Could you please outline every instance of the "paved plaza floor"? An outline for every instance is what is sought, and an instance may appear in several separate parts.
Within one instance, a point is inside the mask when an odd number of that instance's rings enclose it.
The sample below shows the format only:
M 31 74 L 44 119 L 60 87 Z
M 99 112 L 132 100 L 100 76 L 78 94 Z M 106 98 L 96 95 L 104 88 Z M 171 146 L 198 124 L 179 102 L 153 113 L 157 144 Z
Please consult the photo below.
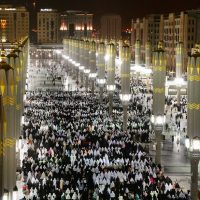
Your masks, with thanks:
M 177 145 L 176 141 L 173 142 L 168 139 L 163 141 L 161 156 L 161 163 L 164 169 L 164 173 L 170 177 L 173 181 L 176 180 L 184 191 L 190 190 L 190 186 L 191 174 L 189 153 L 187 151 L 184 144 L 183 143 L 178 145 Z M 152 143 L 150 146 L 150 155 L 154 157 L 155 155 L 155 148 L 154 150 Z M 199 181 L 199 187 L 200 185 L 200 179 Z M 199 165 L 199 169 L 200 171 L 200 167 Z

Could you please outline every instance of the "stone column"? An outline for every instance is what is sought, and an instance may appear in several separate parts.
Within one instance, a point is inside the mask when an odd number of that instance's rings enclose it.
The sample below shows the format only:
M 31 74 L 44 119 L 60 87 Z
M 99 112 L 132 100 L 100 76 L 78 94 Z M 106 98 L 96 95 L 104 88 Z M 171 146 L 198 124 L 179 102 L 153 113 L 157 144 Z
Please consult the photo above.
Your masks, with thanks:
M 199 90 L 200 84 L 200 50 L 197 48 L 188 59 L 188 67 L 187 71 L 188 75 L 188 84 L 187 88 L 188 94 L 187 115 L 187 133 L 190 140 L 194 139 L 195 138 L 200 138 L 200 125 L 199 121 L 200 117 L 200 94 Z M 191 152 L 191 174 L 192 172 L 191 181 L 191 196 L 192 200 L 194 200 L 198 199 L 197 195 L 198 191 L 198 165 L 200 157 L 200 153 L 199 152 L 195 152 L 194 148 Z
M 22 106 L 20 110 L 19 108 L 20 116 L 24 115 L 23 114 L 24 109 L 23 100 L 23 96 L 25 93 L 25 89 L 26 79 L 27 69 L 25 65 L 28 63 L 26 63 L 27 55 L 26 53 L 27 49 L 25 46 L 21 51 L 17 45 L 13 51 L 13 53 L 17 55 L 19 57 L 15 59 L 17 69 L 17 73 L 20 74 L 21 72 L 21 79 L 20 83 L 21 83 L 19 87 L 20 87 L 20 92 L 19 96 L 20 100 L 21 107 Z
M 69 58 L 72 59 L 72 51 L 73 53 L 72 46 L 72 39 L 69 39 Z M 71 62 L 68 62 L 68 66 L 70 70 L 70 75 L 72 78 L 73 74 L 73 71 Z
M 116 50 L 115 45 L 112 43 L 111 43 L 107 45 L 107 57 L 108 55 L 107 60 L 108 60 L 107 63 L 107 89 L 109 93 L 109 115 L 112 116 L 113 102 L 113 93 L 115 89 L 116 85 L 115 87 L 115 64 Z
M 182 78 L 182 73 L 184 65 L 184 49 L 183 44 L 184 43 L 180 42 L 177 44 L 176 51 L 176 79 L 178 79 Z M 177 85 L 177 103 L 179 106 L 180 102 L 180 94 L 181 86 L 179 85 Z
M 20 94 L 20 100 L 21 110 L 19 107 L 20 113 L 20 121 L 22 116 L 24 112 L 24 100 L 23 98 L 26 91 L 25 89 L 26 85 L 27 69 L 27 67 L 29 63 L 29 40 L 27 36 L 23 41 L 22 44 L 22 48 L 20 49 L 22 53 L 19 53 L 18 58 L 19 59 L 16 59 L 17 70 L 21 71 L 21 82 L 22 88 Z
M 131 58 L 130 49 L 128 45 L 124 45 L 122 48 L 122 57 L 121 74 L 121 91 L 120 98 L 122 102 L 123 106 L 123 131 L 127 131 L 128 114 L 127 112 L 128 108 L 128 104 L 131 96 L 130 91 L 130 60 Z
M 66 56 L 67 59 L 67 57 L 68 55 L 69 57 L 69 47 L 68 38 L 67 38 L 63 40 L 63 45 L 64 51 L 63 51 L 65 56 Z M 65 69 L 68 73 L 68 62 L 65 58 L 65 65 L 66 63 Z
M 166 56 L 164 51 L 162 47 L 162 43 L 160 41 L 158 47 L 158 48 L 153 54 L 153 62 L 154 60 L 153 67 L 153 115 L 156 116 L 162 116 L 164 115 L 165 97 L 165 87 L 166 67 Z M 156 150 L 156 163 L 159 164 L 161 163 L 161 155 L 160 157 L 161 151 L 161 142 L 162 126 L 161 128 L 154 124 L 154 129 L 156 136 L 156 143 L 157 141 Z
M 71 39 L 71 58 L 73 62 L 74 60 L 74 39 Z M 74 65 L 71 61 L 70 63 L 71 71 L 72 71 L 71 78 L 74 79 L 75 73 Z
M 76 61 L 77 49 L 76 51 L 77 48 L 76 39 L 72 39 L 72 59 L 75 63 Z M 77 69 L 75 64 L 73 63 L 70 65 L 72 66 L 73 76 L 72 75 L 73 79 L 75 79 L 76 81 L 77 75 Z
M 123 42 L 120 38 L 119 43 L 119 59 L 121 62 L 122 58 L 122 52 Z
M 1 92 L 0 97 L 0 133 L 1 131 L 0 138 L 0 198 L 1 200 L 3 199 L 4 187 L 4 174 L 3 176 L 4 169 L 4 165 L 3 161 L 5 160 L 3 158 L 4 152 L 3 146 L 4 138 L 2 133 L 4 132 L 3 126 L 4 124 L 3 116 L 4 118 L 3 107 L 3 101 L 2 94 L 2 90 L 0 87 L 0 94 Z
M 79 55 L 80 57 L 79 46 L 79 41 L 78 38 L 75 42 L 75 59 L 76 63 L 78 63 L 76 67 L 76 80 L 78 84 L 79 82 L 79 72 L 80 60 Z
M 79 68 L 80 72 L 80 82 L 82 86 L 84 83 L 84 42 L 85 41 L 81 40 L 79 42 L 79 57 L 80 61 L 79 59 L 80 64 Z
M 105 44 L 102 42 L 100 42 L 98 46 L 97 53 L 98 53 L 97 60 L 97 79 L 100 89 L 100 102 L 104 101 L 103 100 L 103 89 L 105 85 L 106 81 L 105 76 L 105 58 L 104 60 L 105 52 Z
M 13 77 L 15 85 L 15 90 L 14 99 L 15 105 L 13 105 L 14 109 L 13 108 L 14 114 L 14 125 L 13 123 L 14 128 L 12 137 L 16 140 L 18 140 L 20 136 L 21 121 L 21 117 L 22 115 L 21 110 L 23 103 L 22 101 L 21 103 L 21 96 L 23 96 L 22 92 L 23 88 L 21 81 L 22 79 L 20 69 L 22 63 L 22 65 L 24 64 L 23 60 L 20 64 L 19 57 L 15 54 L 14 49 L 7 55 L 8 60 L 8 64 L 14 69 L 13 72 Z M 10 159 L 11 164 L 12 168 L 11 172 L 12 174 L 11 178 L 13 178 L 13 183 L 16 183 L 16 171 L 17 167 L 16 156 L 15 148 L 11 150 L 13 155 Z
M 199 158 L 191 157 L 191 200 L 195 200 L 198 199 L 198 172 Z
M 135 65 L 136 67 L 141 65 L 141 44 L 140 40 L 136 40 L 135 47 Z M 136 72 L 136 77 L 137 83 L 139 81 L 139 77 L 140 73 L 138 72 Z
M 156 138 L 156 148 L 155 163 L 157 164 L 161 164 L 161 144 L 162 136 L 161 138 L 162 132 L 161 130 L 154 129 Z
M 135 47 L 135 65 L 137 66 L 141 65 L 141 44 L 140 40 L 136 40 Z
M 67 66 L 67 70 L 69 76 L 70 74 L 70 64 L 69 60 L 71 55 L 71 49 L 70 42 L 70 38 L 68 38 L 67 41 L 67 50 L 66 48 L 67 52 L 66 52 L 68 57 Z
M 90 76 L 92 86 L 91 87 L 92 94 L 94 94 L 95 80 L 97 74 L 96 69 L 96 45 L 95 41 L 91 41 L 93 42 L 90 42 L 90 71 L 89 78 Z
M 16 170 L 19 165 L 20 167 L 20 153 L 21 149 L 18 146 L 19 138 L 21 135 L 22 126 L 21 122 L 21 118 L 24 112 L 24 95 L 26 92 L 26 85 L 27 71 L 27 67 L 29 64 L 29 41 L 27 37 L 26 37 L 22 39 L 18 46 L 19 50 L 19 51 L 16 49 L 18 53 L 18 55 L 15 59 L 14 76 L 16 88 L 16 118 L 15 116 L 16 124 L 16 143 L 17 147 L 16 156 L 16 160 L 13 161 L 13 166 L 17 166 L 15 167 L 17 168 L 13 167 L 14 172 L 13 179 L 14 177 L 14 182 L 16 182 Z M 11 62 L 10 65 L 12 66 Z
M 10 53 L 7 56 L 8 60 L 8 64 L 14 69 L 14 77 L 16 85 L 15 87 L 17 95 L 16 100 L 16 105 L 20 104 L 20 97 L 19 92 L 21 92 L 21 88 L 20 87 L 21 85 L 19 83 L 19 79 L 21 78 L 19 74 L 20 72 L 19 73 L 19 68 L 17 69 L 16 63 L 16 59 L 19 57 L 14 53 L 13 48 Z M 17 131 L 17 128 L 21 127 L 20 126 L 20 116 L 18 116 L 19 113 L 19 115 L 21 114 L 16 111 L 15 114 L 15 135 Z M 18 122 L 19 119 L 19 124 Z M 19 132 L 18 135 L 19 137 Z M 15 137 L 17 138 L 16 135 Z M 18 125 L 19 127 L 17 127 Z
M 89 42 L 87 39 L 84 43 L 84 66 L 85 82 L 85 86 L 86 92 L 88 92 L 89 80 L 88 81 L 90 71 L 89 62 L 89 50 L 90 52 L 89 46 Z
M 145 47 L 145 63 L 147 68 L 150 68 L 151 66 L 151 51 L 152 53 L 151 45 L 150 41 L 147 41 Z
M 16 180 L 15 181 L 16 173 L 15 168 L 13 165 L 15 162 L 15 147 L 16 143 L 15 134 L 15 105 L 16 99 L 15 92 L 14 71 L 14 70 L 10 65 L 6 63 L 5 51 L 2 48 L 1 52 L 0 73 L 0 86 L 1 84 L 0 90 L 1 94 L 0 94 L 2 102 L 3 108 L 3 131 L 1 132 L 2 138 L 3 136 L 3 141 L 1 141 L 1 151 L 0 156 L 3 156 L 3 189 L 7 190 L 10 193 L 12 193 L 14 186 L 15 188 Z
M 141 37 L 140 32 L 141 34 L 140 27 L 141 29 L 140 24 L 140 20 L 138 17 L 136 20 L 136 40 L 139 40 Z

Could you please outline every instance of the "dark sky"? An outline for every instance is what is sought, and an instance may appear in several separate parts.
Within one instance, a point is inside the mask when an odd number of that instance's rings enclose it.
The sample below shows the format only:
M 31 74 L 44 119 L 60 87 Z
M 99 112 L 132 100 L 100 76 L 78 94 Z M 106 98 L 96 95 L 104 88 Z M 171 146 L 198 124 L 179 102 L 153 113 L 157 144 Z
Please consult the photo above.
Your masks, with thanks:
M 130 27 L 131 18 L 142 17 L 148 14 L 159 13 L 163 13 L 179 11 L 183 10 L 200 8 L 200 0 L 36 0 L 34 1 L 39 2 L 40 6 L 45 7 L 52 7 L 61 10 L 71 9 L 76 10 L 86 10 L 91 12 L 95 14 L 94 16 L 94 20 L 96 27 L 99 23 L 99 19 L 102 14 L 107 13 L 113 13 L 120 14 L 122 18 L 123 27 Z M 8 1 L 18 3 L 25 2 L 25 1 L 30 3 L 35 0 L 6 0 Z

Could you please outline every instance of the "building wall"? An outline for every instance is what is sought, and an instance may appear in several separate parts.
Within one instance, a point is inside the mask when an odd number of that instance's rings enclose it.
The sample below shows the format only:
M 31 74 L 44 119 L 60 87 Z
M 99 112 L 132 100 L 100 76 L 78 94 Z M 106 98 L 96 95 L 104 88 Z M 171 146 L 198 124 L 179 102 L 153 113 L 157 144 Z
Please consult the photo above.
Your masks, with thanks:
M 60 42 L 59 37 L 59 15 L 57 12 L 57 11 L 49 9 L 44 9 L 44 12 L 42 9 L 41 11 L 37 13 L 37 43 L 58 43 Z
M 147 17 L 142 19 L 140 19 L 132 20 L 131 27 L 131 42 L 133 58 L 135 53 L 136 52 L 134 52 L 136 40 L 140 40 L 141 46 L 141 56 L 142 62 L 144 62 L 145 56 L 145 45 L 147 41 L 150 41 L 152 45 L 154 45 L 156 46 L 159 40 L 160 36 L 160 16 L 156 15 L 151 15 Z
M 164 15 L 150 15 L 142 19 L 132 20 L 131 29 L 132 29 L 131 38 L 131 44 L 133 48 L 133 56 L 134 54 L 134 47 L 136 39 L 140 39 L 141 43 L 141 48 L 142 58 L 144 61 L 144 45 L 148 39 L 152 45 L 152 49 L 156 49 L 159 40 L 163 41 L 167 57 L 167 65 L 169 70 L 174 71 L 176 66 L 175 60 L 176 50 L 176 46 L 178 42 L 183 42 L 184 48 L 185 49 L 184 54 L 184 64 L 183 68 L 186 72 L 187 62 L 187 55 L 191 50 L 194 46 L 196 42 L 200 41 L 200 10 L 194 10 L 190 11 L 177 13 L 171 13 Z
M 26 7 L 15 7 L 15 8 L 10 5 L 0 5 L 0 37 L 4 40 L 2 41 L 11 42 L 19 41 L 21 38 L 26 36 L 29 35 L 29 12 L 24 8 Z
M 113 39 L 117 40 L 121 39 L 121 17 L 118 15 L 105 15 L 101 17 L 101 38 L 111 40 L 109 39 Z
M 200 17 L 199 15 L 196 19 L 196 36 L 197 36 L 196 40 L 200 42 Z
M 93 14 L 81 11 L 66 11 L 66 12 L 61 14 L 60 23 L 60 32 L 62 39 L 69 36 L 81 38 L 79 37 L 90 37 L 92 36 L 93 26 Z

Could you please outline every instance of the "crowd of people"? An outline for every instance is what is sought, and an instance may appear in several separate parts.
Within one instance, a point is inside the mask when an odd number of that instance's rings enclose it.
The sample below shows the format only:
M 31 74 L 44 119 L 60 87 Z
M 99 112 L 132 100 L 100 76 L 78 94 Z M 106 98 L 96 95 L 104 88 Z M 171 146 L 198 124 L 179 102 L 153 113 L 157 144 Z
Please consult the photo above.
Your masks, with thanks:
M 129 117 L 127 131 L 123 133 L 122 126 L 122 114 L 121 109 L 116 107 L 112 117 L 109 116 L 107 106 L 107 97 L 100 105 L 98 94 L 92 95 L 92 94 L 79 91 L 53 91 L 49 90 L 43 91 L 28 91 L 26 95 L 27 97 L 25 104 L 25 122 L 23 128 L 23 133 L 24 143 L 27 147 L 22 164 L 22 172 L 25 185 L 23 193 L 28 194 L 24 199 L 54 200 L 79 199 L 85 200 L 89 199 L 96 200 L 125 200 L 132 199 L 136 200 L 169 199 L 175 199 L 179 200 L 190 199 L 189 194 L 184 193 L 177 182 L 173 182 L 170 178 L 164 175 L 162 166 L 155 164 L 152 159 L 144 149 L 142 143 L 149 142 L 149 136 L 151 133 L 151 125 L 150 120 L 152 100 L 152 94 L 141 86 L 142 92 L 138 90 L 137 84 L 133 83 L 132 86 L 133 93 L 129 107 Z M 119 100 L 115 97 L 117 103 L 119 104 Z
M 28 71 L 29 76 L 28 79 L 28 89 L 30 90 L 45 89 L 51 88 L 50 89 L 56 88 L 57 90 L 62 89 L 63 89 L 64 82 L 67 80 L 63 77 L 65 77 L 65 73 L 64 66 L 62 62 L 56 62 L 55 60 L 51 59 L 45 60 L 47 59 L 36 59 L 32 60 L 29 66 Z

